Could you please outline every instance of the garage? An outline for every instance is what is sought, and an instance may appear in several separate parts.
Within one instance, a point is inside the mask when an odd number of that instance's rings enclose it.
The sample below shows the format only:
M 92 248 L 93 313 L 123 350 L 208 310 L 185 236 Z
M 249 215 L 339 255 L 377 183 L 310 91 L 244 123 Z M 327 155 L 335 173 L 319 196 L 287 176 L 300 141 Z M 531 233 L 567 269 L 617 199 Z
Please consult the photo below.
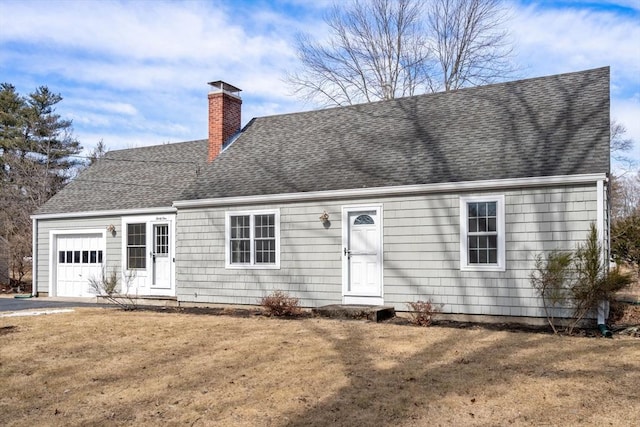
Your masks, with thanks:
M 101 278 L 104 256 L 104 238 L 102 234 L 71 234 L 69 235 L 57 235 L 56 240 L 56 295 L 70 297 L 84 297 L 96 295 L 89 283 L 89 278 Z

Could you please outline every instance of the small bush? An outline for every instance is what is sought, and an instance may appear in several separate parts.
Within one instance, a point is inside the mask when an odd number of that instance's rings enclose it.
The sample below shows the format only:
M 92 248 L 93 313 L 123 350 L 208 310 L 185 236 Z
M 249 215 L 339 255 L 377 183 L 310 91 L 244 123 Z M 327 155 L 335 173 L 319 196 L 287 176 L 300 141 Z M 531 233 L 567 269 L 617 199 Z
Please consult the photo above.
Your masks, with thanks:
M 302 311 L 299 305 L 299 299 L 294 297 L 290 297 L 286 292 L 278 290 L 271 294 L 262 298 L 260 301 L 260 305 L 265 308 L 268 315 L 281 317 L 286 316 L 298 316 Z
M 576 273 L 576 280 L 570 289 L 570 296 L 573 302 L 573 314 L 574 320 L 569 324 L 568 331 L 570 335 L 579 322 L 591 311 L 595 310 L 601 301 L 609 301 L 613 298 L 613 294 L 632 283 L 631 275 L 623 273 L 617 268 L 609 271 L 602 259 L 602 248 L 599 242 L 595 225 L 592 223 L 585 243 L 578 245 L 574 257 L 574 266 Z
M 549 324 L 555 333 L 559 333 L 555 324 L 554 311 L 556 308 L 566 304 L 571 278 L 571 272 L 572 254 L 569 252 L 553 251 L 544 257 L 544 254 L 538 254 L 535 259 L 535 269 L 530 275 L 530 282 L 539 295 L 542 299 L 545 312 Z
M 621 272 L 619 268 L 609 270 L 603 258 L 603 251 L 599 241 L 596 226 L 592 223 L 585 243 L 579 244 L 573 253 L 554 251 L 547 255 L 539 254 L 535 260 L 535 269 L 530 276 L 530 282 L 541 298 L 547 318 L 553 330 L 557 333 L 553 313 L 557 307 L 572 307 L 572 318 L 568 320 L 566 332 L 572 334 L 574 329 L 590 312 L 594 312 L 602 301 L 611 301 L 615 293 L 629 285 L 632 281 L 631 275 Z
M 133 310 L 137 309 L 136 295 L 129 295 L 129 289 L 134 278 L 134 274 L 128 274 L 124 276 L 124 282 L 120 290 L 120 280 L 115 270 L 113 270 L 108 275 L 104 267 L 99 278 L 93 277 L 89 278 L 89 284 L 96 295 L 104 298 L 108 301 L 119 306 L 125 310 Z
M 440 312 L 440 307 L 435 305 L 429 300 L 424 301 L 420 300 L 419 301 L 411 302 L 406 303 L 410 310 L 409 313 L 411 317 L 411 323 L 418 326 L 422 326 L 426 327 L 432 324 L 434 314 Z

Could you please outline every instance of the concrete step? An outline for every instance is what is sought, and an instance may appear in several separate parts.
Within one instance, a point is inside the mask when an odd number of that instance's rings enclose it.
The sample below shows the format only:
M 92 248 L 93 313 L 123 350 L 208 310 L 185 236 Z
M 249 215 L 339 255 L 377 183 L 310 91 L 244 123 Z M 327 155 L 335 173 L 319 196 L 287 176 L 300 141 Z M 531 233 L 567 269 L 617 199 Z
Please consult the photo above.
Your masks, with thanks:
M 312 309 L 312 312 L 320 316 L 341 319 L 367 319 L 375 322 L 379 322 L 390 318 L 395 317 L 395 310 L 393 306 L 352 305 L 345 305 L 335 304 Z

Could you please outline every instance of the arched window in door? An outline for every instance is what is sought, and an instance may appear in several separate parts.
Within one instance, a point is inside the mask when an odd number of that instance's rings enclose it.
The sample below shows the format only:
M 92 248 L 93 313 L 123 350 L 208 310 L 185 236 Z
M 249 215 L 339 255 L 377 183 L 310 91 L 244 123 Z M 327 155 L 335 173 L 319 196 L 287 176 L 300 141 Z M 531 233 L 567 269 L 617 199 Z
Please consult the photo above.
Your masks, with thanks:
M 370 225 L 375 224 L 375 223 L 372 217 L 368 215 L 364 214 L 363 215 L 359 215 L 354 221 L 354 225 Z

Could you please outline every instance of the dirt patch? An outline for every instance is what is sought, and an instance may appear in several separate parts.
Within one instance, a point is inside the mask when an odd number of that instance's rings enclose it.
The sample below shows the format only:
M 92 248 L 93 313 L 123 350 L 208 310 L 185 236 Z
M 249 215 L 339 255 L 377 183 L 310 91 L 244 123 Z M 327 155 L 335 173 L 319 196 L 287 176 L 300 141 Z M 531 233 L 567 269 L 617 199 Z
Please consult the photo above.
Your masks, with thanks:
M 4 335 L 9 333 L 17 331 L 17 327 L 12 325 L 8 325 L 6 326 L 1 326 L 0 329 L 0 335 Z
M 611 320 L 612 327 L 617 328 L 622 328 L 635 325 L 640 325 L 640 304 L 633 304 L 620 302 L 616 302 L 611 305 L 610 321 Z
M 95 308 L 51 316 L 12 318 L 10 325 L 0 318 L 0 327 L 15 326 L 11 333 L 0 335 L 0 375 L 3 391 L 0 397 L 0 418 L 5 424 L 19 426 L 46 425 L 262 425 L 266 426 L 385 425 L 412 426 L 433 425 L 640 425 L 640 339 L 617 335 L 612 339 L 590 339 L 524 332 L 514 333 L 470 326 L 463 328 L 440 327 L 420 328 L 394 324 L 309 318 L 282 320 L 234 311 L 234 316 L 203 316 L 202 310 L 129 312 Z

